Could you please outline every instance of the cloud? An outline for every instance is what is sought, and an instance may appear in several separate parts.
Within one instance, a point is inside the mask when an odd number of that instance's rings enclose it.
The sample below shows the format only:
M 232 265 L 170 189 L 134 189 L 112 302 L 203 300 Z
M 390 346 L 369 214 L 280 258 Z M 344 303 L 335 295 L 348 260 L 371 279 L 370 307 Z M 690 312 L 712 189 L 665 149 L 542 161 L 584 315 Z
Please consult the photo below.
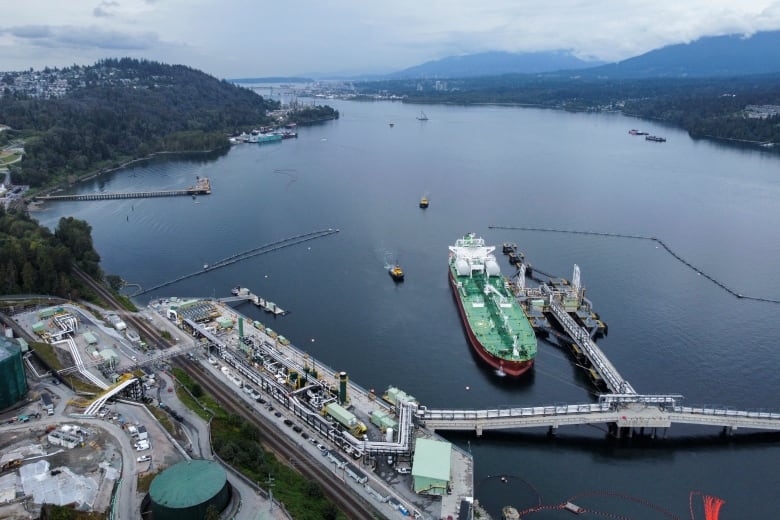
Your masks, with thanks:
M 109 0 L 103 0 L 93 11 L 93 15 L 98 18 L 105 17 L 111 17 L 115 16 L 115 9 L 119 7 L 119 3 L 115 1 Z
M 0 34 L 6 34 L 11 36 L 25 44 L 43 47 L 55 48 L 64 47 L 76 49 L 138 50 L 153 48 L 159 41 L 158 35 L 153 32 L 130 33 L 114 30 L 107 30 L 92 26 L 85 27 L 65 26 L 47 26 L 32 25 L 0 29 Z

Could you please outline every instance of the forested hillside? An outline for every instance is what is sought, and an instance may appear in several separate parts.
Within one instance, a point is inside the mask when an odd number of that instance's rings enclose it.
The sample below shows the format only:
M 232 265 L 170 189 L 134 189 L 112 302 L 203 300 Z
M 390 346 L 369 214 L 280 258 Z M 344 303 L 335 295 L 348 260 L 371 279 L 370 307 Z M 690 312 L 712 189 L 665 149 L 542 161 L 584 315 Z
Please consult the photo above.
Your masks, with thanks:
M 116 166 L 127 160 L 162 151 L 191 151 L 212 150 L 228 146 L 227 134 L 269 123 L 266 111 L 277 108 L 278 103 L 264 99 L 252 91 L 184 66 L 123 58 L 115 60 L 104 60 L 80 73 L 77 81 L 65 69 L 62 73 L 72 83 L 78 83 L 64 97 L 53 99 L 40 99 L 14 95 L 0 97 L 0 122 L 10 126 L 9 138 L 25 138 L 25 158 L 14 172 L 14 183 L 40 186 L 64 180 L 69 176 Z
M 48 294 L 77 299 L 80 282 L 71 277 L 72 265 L 77 265 L 97 279 L 102 277 L 99 265 L 100 257 L 94 249 L 91 236 L 91 227 L 86 222 L 71 218 L 62 218 L 53 234 L 45 227 L 41 226 L 22 211 L 5 211 L 0 204 L 0 294 Z

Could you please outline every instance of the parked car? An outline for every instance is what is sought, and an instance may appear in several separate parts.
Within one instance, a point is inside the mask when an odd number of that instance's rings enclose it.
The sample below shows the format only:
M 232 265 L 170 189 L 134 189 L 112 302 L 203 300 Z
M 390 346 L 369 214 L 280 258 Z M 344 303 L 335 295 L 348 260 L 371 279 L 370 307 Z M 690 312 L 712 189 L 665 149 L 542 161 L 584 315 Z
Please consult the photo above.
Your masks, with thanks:
M 141 463 L 143 462 L 147 462 L 151 460 L 151 456 L 149 455 L 142 455 L 137 458 L 137 462 Z

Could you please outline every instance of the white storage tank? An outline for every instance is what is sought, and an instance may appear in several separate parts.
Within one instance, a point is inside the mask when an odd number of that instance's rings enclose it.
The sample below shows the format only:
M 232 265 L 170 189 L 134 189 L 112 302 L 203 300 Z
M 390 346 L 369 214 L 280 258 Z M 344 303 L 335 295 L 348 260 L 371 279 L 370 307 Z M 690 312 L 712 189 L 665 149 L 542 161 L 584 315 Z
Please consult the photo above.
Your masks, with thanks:
M 457 258 L 456 261 L 456 269 L 458 276 L 466 276 L 470 275 L 470 271 L 468 263 L 464 258 Z
M 500 267 L 495 258 L 488 258 L 485 263 L 486 271 L 489 276 L 500 276 L 501 271 Z

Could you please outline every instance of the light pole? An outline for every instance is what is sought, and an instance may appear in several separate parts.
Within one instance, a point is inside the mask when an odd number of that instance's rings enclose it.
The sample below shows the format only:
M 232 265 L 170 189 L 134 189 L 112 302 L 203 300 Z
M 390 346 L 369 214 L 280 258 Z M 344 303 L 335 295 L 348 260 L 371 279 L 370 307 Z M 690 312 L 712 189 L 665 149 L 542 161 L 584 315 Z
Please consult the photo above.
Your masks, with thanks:
M 274 484 L 274 479 L 269 472 L 268 477 L 268 481 L 267 479 L 269 494 L 269 519 L 271 518 L 274 504 L 272 488 Z

